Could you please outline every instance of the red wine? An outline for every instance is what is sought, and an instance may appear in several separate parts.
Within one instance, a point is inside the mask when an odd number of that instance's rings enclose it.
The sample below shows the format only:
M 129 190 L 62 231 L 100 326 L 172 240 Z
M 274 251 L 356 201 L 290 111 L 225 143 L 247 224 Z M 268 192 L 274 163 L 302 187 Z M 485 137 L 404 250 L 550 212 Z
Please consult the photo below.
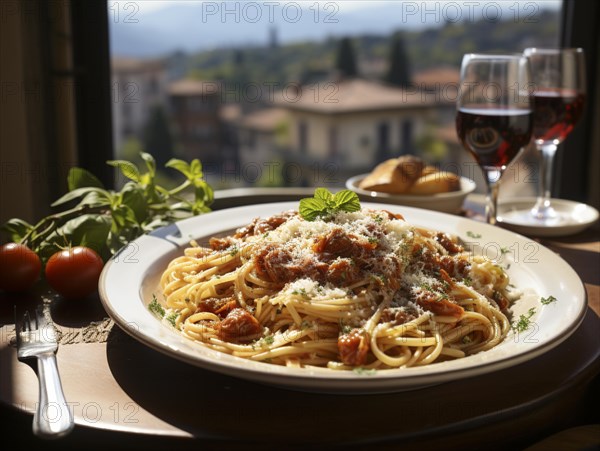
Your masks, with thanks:
M 534 103 L 534 125 L 533 134 L 535 139 L 542 142 L 555 141 L 562 142 L 565 138 L 572 130 L 582 114 L 584 106 L 585 95 L 572 90 L 545 90 L 536 92 L 533 97 Z
M 460 108 L 456 117 L 456 125 L 459 138 L 465 148 L 473 154 L 480 166 L 484 167 L 499 168 L 507 165 L 514 159 L 521 149 L 530 142 L 532 130 L 532 112 L 528 110 L 512 109 Z

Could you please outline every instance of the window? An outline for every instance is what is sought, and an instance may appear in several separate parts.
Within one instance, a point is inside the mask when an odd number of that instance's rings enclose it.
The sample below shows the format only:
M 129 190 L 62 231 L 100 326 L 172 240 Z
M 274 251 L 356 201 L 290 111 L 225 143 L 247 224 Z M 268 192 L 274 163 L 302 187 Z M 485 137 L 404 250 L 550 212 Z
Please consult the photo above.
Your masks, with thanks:
M 335 159 L 339 157 L 338 140 L 338 131 L 337 126 L 333 125 L 329 127 L 329 156 L 331 159 Z
M 136 1 L 135 26 L 125 21 L 124 2 L 109 2 L 112 59 L 127 57 L 128 62 L 146 82 L 145 94 L 160 103 L 172 104 L 175 84 L 188 90 L 177 94 L 186 105 L 186 120 L 199 126 L 208 114 L 219 122 L 221 155 L 230 150 L 243 161 L 244 121 L 256 111 L 265 111 L 259 130 L 275 130 L 280 114 L 268 114 L 269 109 L 285 109 L 290 113 L 287 119 L 295 132 L 283 137 L 269 132 L 253 146 L 266 159 L 276 161 L 283 155 L 308 154 L 310 145 L 315 168 L 340 155 L 347 156 L 353 170 L 367 172 L 376 161 L 410 153 L 436 160 L 431 163 L 467 162 L 471 157 L 459 147 L 454 126 L 453 86 L 457 85 L 460 60 L 464 53 L 475 51 L 517 52 L 530 45 L 546 46 L 557 45 L 559 41 L 560 0 L 525 2 L 403 2 L 393 1 L 311 2 L 205 2 L 190 0 L 185 2 Z M 197 151 L 174 135 L 175 145 L 183 159 L 195 155 Z M 376 86 L 385 86 L 400 99 L 395 105 L 389 102 L 394 95 L 381 95 Z M 237 180 L 218 177 L 219 186 L 236 186 Z M 169 120 L 173 129 L 177 123 L 175 107 Z M 402 100 L 401 91 L 415 92 L 408 100 Z M 164 80 L 166 94 L 161 98 L 159 80 Z M 329 125 L 333 116 L 341 118 L 336 128 Z M 122 129 L 117 122 L 125 119 L 115 116 L 115 133 Z M 207 83 L 215 87 L 207 97 L 205 88 Z M 228 114 L 234 105 L 239 107 L 237 115 Z M 342 59 L 342 46 L 348 51 Z M 356 128 L 343 124 L 361 124 Z M 122 149 L 115 148 L 117 158 Z
M 246 143 L 247 147 L 252 150 L 254 151 L 256 149 L 257 133 L 255 130 L 247 130 L 245 134 L 247 138 Z
M 413 153 L 413 123 L 410 119 L 406 119 L 401 122 L 400 139 L 401 140 L 400 153 L 404 155 Z
M 29 113 L 23 118 L 23 127 L 5 127 L 3 137 L 11 148 L 22 148 L 27 141 L 18 136 L 20 130 L 39 135 L 44 146 L 31 142 L 31 152 L 38 161 L 56 160 L 57 173 L 49 180 L 37 183 L 50 187 L 46 192 L 32 189 L 29 201 L 15 203 L 2 194 L 3 218 L 14 216 L 29 217 L 17 209 L 47 206 L 64 190 L 64 169 L 76 164 L 92 170 L 108 187 L 112 184 L 113 170 L 105 164 L 106 160 L 120 157 L 126 141 L 113 139 L 113 134 L 139 133 L 115 121 L 126 121 L 120 114 L 111 114 L 111 102 L 117 102 L 114 110 L 121 110 L 126 95 L 140 101 L 144 91 L 140 90 L 121 91 L 130 80 L 111 77 L 111 63 L 118 57 L 127 57 L 130 62 L 160 59 L 164 64 L 153 73 L 173 131 L 182 126 L 174 120 L 177 110 L 169 87 L 174 81 L 187 78 L 217 81 L 224 87 L 217 97 L 216 108 L 225 102 L 239 106 L 239 115 L 222 118 L 231 134 L 237 134 L 241 117 L 256 109 L 272 107 L 271 101 L 282 93 L 296 106 L 299 96 L 330 106 L 343 101 L 338 95 L 336 80 L 331 77 L 337 41 L 344 36 L 351 36 L 356 59 L 356 68 L 361 78 L 379 82 L 385 79 L 390 38 L 395 31 L 402 31 L 412 81 L 441 100 L 448 100 L 452 93 L 444 90 L 453 83 L 427 78 L 433 74 L 453 75 L 441 69 L 458 67 L 458 55 L 475 50 L 518 51 L 527 46 L 580 46 L 586 49 L 588 65 L 588 107 L 578 126 L 564 144 L 557 163 L 561 184 L 555 196 L 598 203 L 598 142 L 594 140 L 594 127 L 599 121 L 596 90 L 598 51 L 595 31 L 600 28 L 599 3 L 580 0 L 565 2 L 536 0 L 529 2 L 437 2 L 433 12 L 427 13 L 420 2 L 317 2 L 316 8 L 303 8 L 301 21 L 292 22 L 281 16 L 285 1 L 275 6 L 273 20 L 270 24 L 268 11 L 263 10 L 262 21 L 245 22 L 243 5 L 223 20 L 219 11 L 210 17 L 205 14 L 206 26 L 198 27 L 198 18 L 202 19 L 202 2 L 137 1 L 133 18 L 125 9 L 125 2 L 47 2 L 32 0 L 45 13 L 31 16 L 31 23 L 2 28 L 3 40 L 20 40 L 22 46 L 2 55 L 2 67 L 10 67 L 16 61 L 25 61 L 25 73 L 42 79 L 44 86 L 67 85 L 73 88 L 68 102 L 59 94 L 48 92 L 38 118 Z M 413 143 L 420 143 L 426 131 L 435 130 L 429 141 L 438 144 L 452 135 L 452 105 L 425 124 L 412 123 Z M 353 131 L 351 140 L 343 131 L 344 142 L 353 141 L 358 149 L 376 149 L 377 138 L 367 126 Z M 298 145 L 302 133 L 305 152 L 308 146 L 308 130 L 290 120 L 290 129 L 299 131 L 287 135 L 287 146 Z M 309 82 L 325 81 L 331 90 L 317 92 L 303 87 L 302 80 Z M 72 61 L 58 64 L 49 57 L 58 51 L 73 55 Z M 163 8 L 168 8 L 186 13 L 166 24 Z M 402 4 L 416 5 L 415 14 L 402 14 Z M 327 134 L 313 130 L 310 139 L 322 138 L 327 149 Z M 58 103 L 73 113 L 55 114 Z M 180 142 L 174 142 L 182 158 L 188 157 Z M 156 24 L 164 25 L 158 33 L 147 32 Z M 248 29 L 251 36 L 241 39 L 238 34 Z M 53 17 L 70 17 L 59 25 Z M 219 142 L 241 142 L 236 137 Z M 10 112 L 8 100 L 0 106 Z M 486 7 L 487 3 L 499 5 L 501 9 Z M 361 7 L 368 7 L 368 14 L 360 14 Z M 222 2 L 204 2 L 219 7 Z M 451 12 L 463 14 L 460 21 Z M 28 80 L 14 78 L 25 86 Z M 287 149 L 278 142 L 277 150 Z
M 389 137 L 389 123 L 385 122 L 382 122 L 377 125 L 377 157 L 377 162 L 381 162 L 389 157 L 390 148 Z
M 301 154 L 306 154 L 308 151 L 308 126 L 305 121 L 301 121 L 298 125 L 298 147 Z

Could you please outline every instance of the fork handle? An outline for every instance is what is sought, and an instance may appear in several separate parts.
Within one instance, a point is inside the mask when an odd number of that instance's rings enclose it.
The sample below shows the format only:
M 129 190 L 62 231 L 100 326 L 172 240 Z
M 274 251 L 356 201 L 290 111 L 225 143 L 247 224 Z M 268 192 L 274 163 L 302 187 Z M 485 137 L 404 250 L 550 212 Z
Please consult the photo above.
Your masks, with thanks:
M 49 354 L 38 356 L 39 401 L 33 419 L 33 433 L 38 436 L 44 438 L 58 438 L 65 435 L 73 429 L 74 423 L 73 417 L 65 398 L 59 376 L 55 354 Z

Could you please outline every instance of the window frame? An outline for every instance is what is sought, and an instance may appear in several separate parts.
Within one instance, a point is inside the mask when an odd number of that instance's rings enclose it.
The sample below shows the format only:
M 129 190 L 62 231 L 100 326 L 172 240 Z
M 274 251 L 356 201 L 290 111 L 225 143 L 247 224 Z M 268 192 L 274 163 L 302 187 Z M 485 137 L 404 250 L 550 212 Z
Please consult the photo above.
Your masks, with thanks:
M 77 145 L 80 165 L 94 172 L 108 186 L 112 186 L 113 174 L 104 162 L 113 157 L 111 98 L 110 93 L 111 86 L 108 2 L 84 2 L 70 1 L 73 35 L 73 51 L 76 73 Z M 598 2 L 586 2 L 582 0 L 563 0 L 561 11 L 560 45 L 564 47 L 584 47 L 586 51 L 588 89 L 586 110 L 579 124 L 563 145 L 562 149 L 557 156 L 555 197 L 598 203 L 598 198 L 594 199 L 595 184 L 593 175 L 598 169 L 598 141 L 594 141 L 593 124 L 598 121 L 599 111 L 597 88 L 593 81 L 599 79 L 598 68 L 593 62 L 599 60 L 598 42 L 594 34 L 587 31 L 600 29 L 600 7 Z
M 587 86 L 585 111 L 579 122 L 573 131 L 559 148 L 556 158 L 554 179 L 557 183 L 552 195 L 562 198 L 587 202 L 599 208 L 599 188 L 597 175 L 600 170 L 600 144 L 598 136 L 594 136 L 594 124 L 600 123 L 600 106 L 597 80 L 600 79 L 599 67 L 597 62 L 600 57 L 599 41 L 596 34 L 588 31 L 600 29 L 600 3 L 581 0 L 563 0 L 561 18 L 560 47 L 580 47 L 585 49 Z

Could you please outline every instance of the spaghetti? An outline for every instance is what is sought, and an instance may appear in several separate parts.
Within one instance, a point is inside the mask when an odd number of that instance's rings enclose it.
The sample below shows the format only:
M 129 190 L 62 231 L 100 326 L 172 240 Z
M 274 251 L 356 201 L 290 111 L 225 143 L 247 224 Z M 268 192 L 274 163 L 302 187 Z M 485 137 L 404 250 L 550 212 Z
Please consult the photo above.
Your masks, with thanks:
M 307 221 L 293 211 L 254 221 L 229 236 L 211 238 L 208 246 L 192 245 L 170 263 L 162 275 L 160 283 L 164 296 L 164 306 L 175 327 L 188 337 L 219 351 L 252 360 L 297 367 L 315 366 L 341 370 L 360 368 L 382 369 L 425 365 L 445 359 L 454 359 L 490 349 L 502 341 L 511 327 L 504 311 L 515 298 L 508 288 L 509 280 L 504 270 L 485 257 L 470 255 L 454 237 L 409 225 L 401 216 L 382 210 L 363 210 L 351 213 L 337 213 L 325 219 Z

